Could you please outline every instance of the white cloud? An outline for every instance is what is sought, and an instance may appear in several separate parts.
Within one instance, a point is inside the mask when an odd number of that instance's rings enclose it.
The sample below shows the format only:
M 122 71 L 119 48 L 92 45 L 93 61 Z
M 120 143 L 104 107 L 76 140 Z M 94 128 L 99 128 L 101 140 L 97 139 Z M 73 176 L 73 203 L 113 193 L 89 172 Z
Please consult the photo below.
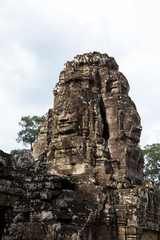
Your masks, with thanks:
M 26 49 L 20 46 L 17 42 L 13 42 L 8 48 L 4 57 L 4 55 L 0 57 L 0 75 L 4 74 L 1 77 L 1 80 L 4 84 L 7 81 L 14 85 L 17 85 L 20 89 L 22 84 L 24 88 L 24 82 L 26 86 L 27 84 L 27 80 L 35 78 L 36 72 L 36 60 L 35 56 Z M 32 84 L 32 81 L 29 83 Z
M 71 0 L 26 0 L 0 0 L 0 82 L 1 86 L 0 93 L 0 110 L 2 114 L 0 129 L 2 137 L 0 140 L 0 147 L 4 150 L 8 151 L 17 146 L 15 140 L 18 130 L 18 123 L 22 115 L 29 115 L 35 114 L 40 115 L 47 111 L 52 105 L 53 100 L 52 93 L 52 88 L 58 80 L 59 73 L 66 61 L 71 60 L 77 54 L 95 50 L 102 52 L 106 52 L 117 60 L 121 70 L 127 78 L 131 87 L 130 95 L 136 104 L 139 112 L 142 118 L 142 123 L 144 127 L 142 138 L 143 145 L 147 144 L 148 140 L 155 133 L 154 126 L 158 126 L 159 118 L 158 108 L 160 108 L 158 99 L 160 94 L 159 78 L 160 74 L 159 62 L 160 58 L 160 51 L 159 44 L 160 40 L 159 25 L 160 17 L 159 12 L 160 4 L 159 0 L 129 0 L 102 0 L 98 1 L 94 0 L 83 0 L 79 1 Z
M 3 93 L 3 97 L 1 94 L 1 98 L 4 99 L 4 98 L 9 100 L 12 105 L 13 103 L 18 104 L 18 101 L 25 95 L 24 92 L 30 89 L 35 87 L 36 83 L 37 73 L 36 59 L 35 56 L 24 48 L 21 47 L 18 43 L 14 42 L 8 47 L 8 48 L 5 52 L 6 54 L 0 56 L 0 77 L 1 93 Z M 0 103 L 0 109 L 4 109 L 4 103 L 2 100 Z
M 160 123 L 158 120 L 154 125 L 150 126 L 149 125 L 147 130 L 146 128 L 146 134 L 147 144 L 160 143 L 160 133 L 159 135 L 160 131 Z
M 16 144 L 15 139 L 17 135 L 15 137 L 15 129 L 18 133 L 18 123 L 20 120 L 22 110 L 21 101 L 26 90 L 34 87 L 35 83 L 34 78 L 35 80 L 37 72 L 36 65 L 36 60 L 34 56 L 25 49 L 21 47 L 18 43 L 13 42 L 8 48 L 5 52 L 6 54 L 0 56 L 0 83 L 1 87 L 0 94 L 0 105 L 1 119 L 0 130 L 3 134 L 1 139 L 0 137 L 0 145 L 2 149 L 9 149 L 12 145 Z M 24 104 L 22 108 L 25 108 Z

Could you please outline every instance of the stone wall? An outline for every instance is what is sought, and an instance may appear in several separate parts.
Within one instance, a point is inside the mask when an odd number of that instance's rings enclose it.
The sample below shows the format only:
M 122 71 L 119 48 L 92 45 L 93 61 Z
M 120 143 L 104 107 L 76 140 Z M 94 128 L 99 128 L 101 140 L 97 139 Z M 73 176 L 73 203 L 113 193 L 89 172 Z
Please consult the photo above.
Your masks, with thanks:
M 142 240 L 159 240 L 159 239 L 156 232 L 152 231 L 144 231 L 142 235 Z
M 54 107 L 48 111 L 48 118 L 41 130 L 33 150 L 34 161 L 29 152 L 24 152 L 23 156 L 15 161 L 11 156 L 1 152 L 0 163 L 0 218 L 2 219 L 0 235 L 3 240 L 21 239 L 26 240 L 33 239 L 56 240 L 142 240 L 147 238 L 159 240 L 160 223 L 157 196 L 153 183 L 143 180 L 143 159 L 142 152 L 138 145 L 140 139 L 141 127 L 140 119 L 135 105 L 129 96 L 129 84 L 124 75 L 118 71 L 118 66 L 115 60 L 107 55 L 94 52 L 77 56 L 71 62 L 67 62 L 64 69 L 60 74 L 59 81 L 54 89 Z

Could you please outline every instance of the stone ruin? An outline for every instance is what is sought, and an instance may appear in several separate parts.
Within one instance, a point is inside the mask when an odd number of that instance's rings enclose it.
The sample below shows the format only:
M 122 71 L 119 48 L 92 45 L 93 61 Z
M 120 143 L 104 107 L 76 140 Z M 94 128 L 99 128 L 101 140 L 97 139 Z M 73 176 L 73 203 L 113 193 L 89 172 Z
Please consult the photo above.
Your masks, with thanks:
M 66 63 L 64 70 L 60 73 L 59 82 L 54 89 L 54 107 L 48 111 L 48 119 L 44 124 L 34 145 L 33 156 L 26 150 L 20 158 L 16 159 L 0 150 L 0 239 L 5 240 L 96 240 L 160 240 L 160 219 L 158 201 L 154 184 L 143 179 L 143 166 L 144 162 L 142 152 L 138 145 L 140 139 L 141 129 L 140 119 L 134 103 L 128 95 L 129 87 L 128 81 L 122 73 L 118 71 L 118 66 L 115 60 L 107 55 L 95 52 L 76 56 L 73 61 Z

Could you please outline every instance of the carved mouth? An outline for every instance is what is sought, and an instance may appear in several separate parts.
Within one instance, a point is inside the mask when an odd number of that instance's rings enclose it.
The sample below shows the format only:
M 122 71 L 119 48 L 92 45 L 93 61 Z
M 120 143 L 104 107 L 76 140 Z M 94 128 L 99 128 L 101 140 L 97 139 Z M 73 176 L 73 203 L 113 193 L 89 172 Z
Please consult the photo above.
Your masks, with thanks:
M 64 123 L 59 123 L 58 126 L 58 130 L 60 134 L 69 134 L 75 132 L 77 132 L 76 126 L 74 122 L 67 122 L 69 123 L 62 122 Z
M 69 127 L 73 127 L 74 125 L 74 123 L 72 122 L 60 122 L 58 125 L 58 127 L 62 128 Z

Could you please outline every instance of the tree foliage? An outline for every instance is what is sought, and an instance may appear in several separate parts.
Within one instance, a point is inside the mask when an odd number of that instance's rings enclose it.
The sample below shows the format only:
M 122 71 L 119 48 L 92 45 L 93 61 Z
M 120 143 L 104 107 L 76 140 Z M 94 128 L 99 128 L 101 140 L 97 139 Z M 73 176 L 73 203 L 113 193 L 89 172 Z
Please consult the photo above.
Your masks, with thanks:
M 22 155 L 24 149 L 13 149 L 15 150 L 11 150 L 10 154 L 16 159 L 18 157 Z
M 21 122 L 20 120 L 19 124 L 22 128 L 22 129 L 18 134 L 18 138 L 15 140 L 18 142 L 23 142 L 23 145 L 27 146 L 29 143 L 31 151 L 33 148 L 33 144 L 37 137 L 41 127 L 43 124 L 46 118 L 46 116 L 40 116 L 42 117 L 36 116 L 31 116 L 33 117 L 28 116 L 25 116 L 21 117 Z
M 145 160 L 144 176 L 145 178 L 154 181 L 156 184 L 160 185 L 160 145 L 159 143 L 155 143 L 157 144 L 147 145 L 145 146 L 143 152 Z

